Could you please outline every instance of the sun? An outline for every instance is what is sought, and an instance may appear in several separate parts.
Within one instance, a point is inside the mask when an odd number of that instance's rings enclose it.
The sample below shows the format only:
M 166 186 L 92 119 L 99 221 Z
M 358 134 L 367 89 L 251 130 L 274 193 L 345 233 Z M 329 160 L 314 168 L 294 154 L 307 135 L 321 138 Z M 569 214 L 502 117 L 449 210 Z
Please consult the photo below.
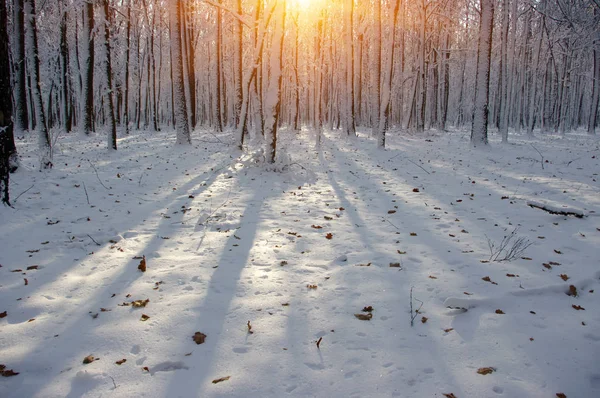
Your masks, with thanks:
M 302 9 L 307 9 L 309 8 L 311 4 L 311 0 L 293 0 L 297 8 Z

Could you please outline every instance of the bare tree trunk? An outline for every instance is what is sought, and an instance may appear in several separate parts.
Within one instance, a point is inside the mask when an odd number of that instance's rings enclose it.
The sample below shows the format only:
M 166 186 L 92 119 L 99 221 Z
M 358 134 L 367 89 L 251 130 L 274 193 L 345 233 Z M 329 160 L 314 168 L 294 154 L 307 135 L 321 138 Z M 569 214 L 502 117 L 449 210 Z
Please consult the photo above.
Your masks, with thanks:
M 94 7 L 93 0 L 89 0 L 85 5 L 84 32 L 84 38 L 87 48 L 86 54 L 87 58 L 85 64 L 85 74 L 83 88 L 83 96 L 85 103 L 84 107 L 83 126 L 83 132 L 88 135 L 94 131 Z
M 171 28 L 171 39 L 172 57 L 173 83 L 174 103 L 176 122 L 176 145 L 191 145 L 191 138 L 188 120 L 184 81 L 183 70 L 181 28 L 182 24 L 181 17 L 182 0 L 172 0 L 172 5 L 170 10 Z
M 62 10 L 62 13 L 60 25 L 60 43 L 61 65 L 62 90 L 63 102 L 63 111 L 64 127 L 67 133 L 71 131 L 71 124 L 72 120 L 70 112 L 70 104 L 71 100 L 69 95 L 70 91 L 69 62 L 69 52 L 67 40 L 67 22 L 68 14 L 66 10 Z
M 372 83 L 373 87 L 372 100 L 372 115 L 373 125 L 372 123 L 373 136 L 378 137 L 379 121 L 379 114 L 381 106 L 381 74 L 382 70 L 381 63 L 381 27 L 382 23 L 381 19 L 382 15 L 381 10 L 381 1 L 374 1 L 373 20 L 373 34 L 372 41 L 373 53 L 372 60 L 373 64 L 372 69 L 372 73 L 373 79 Z
M 112 66 L 110 42 L 110 31 L 111 21 L 109 9 L 109 0 L 103 0 L 104 15 L 105 19 L 104 23 L 105 57 L 105 68 L 107 89 L 108 113 L 107 119 L 108 123 L 108 148 L 110 149 L 117 150 L 117 139 L 115 117 L 112 87 Z
M 131 4 L 133 0 L 128 0 L 127 7 L 126 35 L 126 46 L 125 55 L 126 59 L 125 64 L 125 77 L 124 102 L 123 119 L 123 123 L 125 127 L 125 134 L 129 134 L 129 70 L 130 54 L 131 52 L 130 47 L 131 39 L 130 41 L 131 31 Z
M 354 77 L 355 73 L 354 62 L 354 36 L 353 32 L 354 28 L 354 0 L 346 0 L 345 4 L 347 9 L 346 30 L 346 66 L 347 70 L 346 75 L 346 110 L 347 114 L 346 127 L 346 134 L 349 136 L 356 136 L 355 104 L 354 85 Z
M 487 132 L 488 122 L 489 92 L 490 58 L 491 52 L 494 10 L 494 0 L 480 0 L 481 13 L 481 17 L 479 29 L 479 37 L 477 55 L 477 65 L 475 87 L 475 96 L 471 136 L 471 143 L 473 146 L 488 145 L 488 140 Z
M 265 133 L 267 149 L 265 153 L 268 163 L 275 163 L 277 148 L 277 141 L 278 125 L 281 109 L 281 95 L 283 68 L 283 41 L 285 29 L 286 11 L 286 1 L 283 0 L 282 3 L 277 5 L 278 10 L 276 12 L 277 19 L 274 28 L 274 34 L 272 42 L 271 55 L 271 68 L 269 79 L 269 91 L 271 94 L 267 99 L 267 111 L 265 125 Z
M 215 56 L 216 60 L 215 94 L 215 113 L 216 129 L 219 133 L 223 131 L 223 125 L 221 107 L 222 95 L 221 90 L 222 68 L 222 12 L 220 7 L 217 7 L 216 12 L 216 18 L 217 22 L 216 27 L 216 38 L 215 42 L 216 52 Z M 221 4 L 221 0 L 217 0 L 217 4 Z
M 11 96 L 6 94 L 12 92 L 11 81 L 9 53 L 8 16 L 6 0 L 0 0 L 0 92 L 3 93 L 0 97 L 0 190 L 1 202 L 10 206 L 9 184 L 10 174 L 10 157 L 17 151 L 14 148 L 14 139 L 13 106 Z
M 16 74 L 16 97 L 15 101 L 16 109 L 16 127 L 23 131 L 29 129 L 29 118 L 27 102 L 26 77 L 25 32 L 24 5 L 24 0 L 16 0 L 14 3 L 14 12 L 15 16 L 14 21 L 15 30 L 14 41 L 14 45 L 16 48 Z
M 38 139 L 40 154 L 40 165 L 41 169 L 47 169 L 52 168 L 52 148 L 44 111 L 41 89 L 40 65 L 37 32 L 37 16 L 35 6 L 35 0 L 28 0 L 29 10 L 29 21 L 31 32 L 31 37 L 30 54 L 34 64 L 33 73 L 33 99 L 38 131 Z
M 587 130 L 588 134 L 595 134 L 595 129 L 597 124 L 598 116 L 598 108 L 600 100 L 600 49 L 598 43 L 593 49 L 593 72 L 592 95 L 590 107 L 590 111 Z

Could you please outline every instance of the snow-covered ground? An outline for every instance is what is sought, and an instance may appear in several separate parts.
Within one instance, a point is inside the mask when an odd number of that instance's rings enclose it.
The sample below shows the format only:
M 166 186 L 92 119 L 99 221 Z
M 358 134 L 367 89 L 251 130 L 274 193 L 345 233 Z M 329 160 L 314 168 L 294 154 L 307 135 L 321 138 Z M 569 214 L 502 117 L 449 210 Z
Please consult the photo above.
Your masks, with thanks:
M 14 208 L 0 207 L 0 315 L 0 363 L 19 375 L 0 378 L 0 397 L 284 397 L 288 396 L 345 397 L 555 397 L 558 392 L 570 397 L 600 397 L 600 145 L 598 139 L 581 134 L 541 136 L 534 140 L 512 135 L 510 146 L 493 141 L 491 150 L 473 150 L 464 131 L 425 136 L 390 136 L 388 150 L 379 151 L 365 133 L 355 140 L 340 139 L 337 132 L 327 133 L 318 153 L 310 133 L 282 132 L 280 152 L 287 161 L 269 168 L 258 153 L 240 155 L 230 135 L 194 134 L 194 147 L 174 147 L 174 133 L 136 133 L 120 140 L 118 153 L 107 153 L 104 137 L 61 136 L 50 172 L 38 172 L 34 137 L 18 142 L 24 165 L 10 181 Z M 583 212 L 584 218 L 555 215 L 527 206 L 528 202 Z M 491 256 L 489 244 L 497 251 L 504 237 L 509 251 L 519 238 L 523 252 L 513 253 L 514 261 L 500 261 L 507 252 Z M 196 331 L 207 335 L 202 345 L 193 340 Z M 137 269 L 144 255 L 147 272 Z M 136 301 L 146 307 L 126 305 Z

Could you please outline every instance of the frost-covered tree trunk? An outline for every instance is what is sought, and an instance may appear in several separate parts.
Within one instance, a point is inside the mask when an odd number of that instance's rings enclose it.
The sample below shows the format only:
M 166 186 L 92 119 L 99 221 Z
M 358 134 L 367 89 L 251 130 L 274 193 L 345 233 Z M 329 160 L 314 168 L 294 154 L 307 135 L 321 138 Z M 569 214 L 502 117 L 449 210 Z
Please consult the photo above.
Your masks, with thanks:
M 215 52 L 215 75 L 214 79 L 215 93 L 214 99 L 215 127 L 218 132 L 223 132 L 222 107 L 222 85 L 221 85 L 223 73 L 222 68 L 222 12 L 220 7 L 217 7 L 216 12 L 216 29 Z M 217 0 L 217 4 L 221 5 L 221 0 Z
M 7 5 L 5 0 L 0 0 L 0 94 L 0 129 L 0 194 L 2 203 L 10 206 L 9 187 L 10 161 L 11 155 L 17 151 L 14 149 L 14 137 L 13 106 L 10 95 L 7 94 L 12 91 L 10 75 L 9 44 Z
M 475 94 L 471 135 L 471 144 L 474 146 L 487 145 L 488 141 L 487 130 L 488 124 L 489 90 L 490 64 L 492 37 L 494 10 L 494 0 L 480 0 L 481 19 L 480 19 L 476 69 Z
M 125 65 L 125 75 L 124 80 L 125 86 L 124 91 L 123 122 L 125 129 L 125 134 L 129 134 L 129 77 L 130 69 L 129 65 L 130 61 L 130 55 L 131 51 L 130 47 L 131 39 L 131 4 L 133 0 L 128 0 L 127 7 L 126 34 Z
M 25 42 L 25 29 L 24 6 L 24 0 L 16 0 L 14 3 L 14 23 L 15 31 L 13 44 L 16 49 L 15 59 L 16 67 L 16 88 L 15 92 L 16 118 L 16 127 L 23 131 L 29 129 L 29 118 L 27 102 L 26 79 L 26 65 Z
M 182 11 L 186 14 L 182 20 L 185 24 L 186 37 L 187 39 L 185 45 L 187 49 L 188 82 L 189 94 L 189 103 L 191 127 L 192 132 L 195 129 L 197 120 L 196 97 L 196 89 L 195 56 L 194 46 L 195 34 L 194 28 L 192 20 L 192 15 L 188 8 L 190 6 L 183 6 Z
M 545 0 L 542 0 L 539 7 L 542 14 L 540 18 L 537 41 L 532 62 L 532 76 L 529 91 L 528 117 L 527 120 L 527 134 L 532 138 L 535 124 L 535 110 L 537 106 L 537 81 L 539 73 L 539 62 L 541 50 L 545 27 L 545 17 L 543 14 L 545 7 Z
M 597 43 L 593 49 L 593 71 L 592 94 L 588 124 L 587 132 L 590 134 L 595 134 L 595 129 L 597 124 L 598 112 L 598 108 L 600 100 L 600 43 Z
M 62 106 L 63 110 L 63 119 L 65 131 L 70 133 L 72 122 L 70 104 L 71 103 L 70 88 L 71 82 L 69 70 L 69 49 L 67 39 L 67 30 L 68 14 L 66 10 L 62 9 L 63 5 L 61 0 L 61 11 L 62 13 L 60 25 L 60 43 L 61 65 L 61 78 L 63 102 Z
M 86 59 L 84 63 L 84 72 L 83 91 L 82 95 L 84 102 L 83 113 L 83 132 L 87 135 L 94 131 L 94 60 L 95 56 L 94 51 L 94 7 L 93 0 L 90 0 L 85 4 L 83 37 L 84 45 L 86 49 L 85 53 Z
M 117 140 L 116 127 L 112 87 L 112 61 L 111 57 L 110 34 L 111 21 L 109 9 L 109 0 L 103 0 L 103 5 L 105 21 L 104 22 L 105 58 L 105 67 L 107 90 L 108 113 L 107 117 L 108 125 L 108 148 L 111 149 L 117 150 Z
M 373 49 L 372 60 L 372 71 L 371 69 L 373 91 L 371 100 L 372 102 L 372 133 L 374 137 L 378 137 L 379 121 L 379 114 L 381 106 L 381 74 L 382 70 L 381 63 L 381 47 L 382 43 L 381 30 L 382 21 L 381 20 L 381 1 L 374 1 L 373 20 L 373 35 L 371 44 Z
M 235 21 L 235 38 L 234 45 L 235 49 L 234 58 L 234 92 L 235 102 L 234 106 L 236 127 L 238 127 L 240 122 L 240 116 L 243 97 L 242 90 L 242 83 L 243 43 L 243 25 L 240 19 Z M 243 13 L 242 4 L 242 0 L 236 0 L 237 9 L 236 10 L 237 14 L 241 17 Z
M 182 0 L 170 0 L 171 4 L 170 11 L 170 25 L 171 31 L 170 31 L 172 55 L 172 61 L 171 65 L 173 73 L 173 85 L 174 107 L 176 122 L 176 144 L 181 145 L 191 145 L 191 138 L 188 120 L 183 71 L 182 49 L 181 30 L 181 14 Z
M 395 34 L 398 18 L 400 4 L 400 0 L 394 0 L 393 12 L 392 16 L 393 20 L 390 29 L 390 39 L 388 40 L 389 44 L 387 50 L 389 54 L 386 60 L 382 85 L 381 102 L 379 112 L 379 125 L 377 137 L 377 146 L 380 148 L 385 148 L 386 140 L 386 130 L 388 125 L 390 100 L 391 96 L 392 82 L 392 72 L 394 63 L 395 47 Z
M 501 43 L 501 79 L 500 97 L 499 128 L 503 143 L 508 142 L 508 118 L 504 118 L 508 111 L 508 91 L 509 87 L 508 80 L 508 42 L 509 20 L 509 4 L 510 0 L 503 0 L 502 5 L 502 20 Z
M 25 11 L 29 18 L 29 25 L 30 29 L 29 40 L 30 58 L 33 62 L 32 86 L 33 98 L 33 104 L 35 111 L 36 120 L 38 132 L 38 139 L 40 162 L 40 169 L 47 169 L 52 168 L 52 149 L 51 142 L 46 122 L 41 90 L 40 64 L 37 31 L 37 18 L 35 4 L 35 0 L 27 0 Z
M 346 45 L 346 110 L 347 114 L 346 127 L 346 134 L 349 136 L 356 136 L 355 104 L 354 87 L 354 76 L 355 72 L 354 63 L 354 44 L 353 40 L 354 18 L 354 0 L 345 0 L 346 14 L 345 35 Z
M 281 109 L 282 67 L 283 69 L 283 41 L 285 28 L 286 6 L 286 0 L 277 3 L 274 22 L 272 42 L 270 58 L 270 73 L 268 77 L 268 87 L 265 106 L 265 128 L 266 158 L 269 163 L 274 163 L 276 158 L 278 125 Z

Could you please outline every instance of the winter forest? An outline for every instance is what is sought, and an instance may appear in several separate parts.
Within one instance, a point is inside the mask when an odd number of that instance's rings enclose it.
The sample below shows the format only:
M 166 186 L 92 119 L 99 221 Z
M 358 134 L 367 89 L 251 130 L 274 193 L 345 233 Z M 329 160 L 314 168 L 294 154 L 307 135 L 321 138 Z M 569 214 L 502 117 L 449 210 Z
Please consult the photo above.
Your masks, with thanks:
M 596 133 L 600 120 L 600 0 L 0 0 L 0 197 L 0 397 L 157 396 L 206 397 L 363 396 L 432 397 L 600 397 L 600 314 L 597 297 L 600 286 L 600 141 Z

